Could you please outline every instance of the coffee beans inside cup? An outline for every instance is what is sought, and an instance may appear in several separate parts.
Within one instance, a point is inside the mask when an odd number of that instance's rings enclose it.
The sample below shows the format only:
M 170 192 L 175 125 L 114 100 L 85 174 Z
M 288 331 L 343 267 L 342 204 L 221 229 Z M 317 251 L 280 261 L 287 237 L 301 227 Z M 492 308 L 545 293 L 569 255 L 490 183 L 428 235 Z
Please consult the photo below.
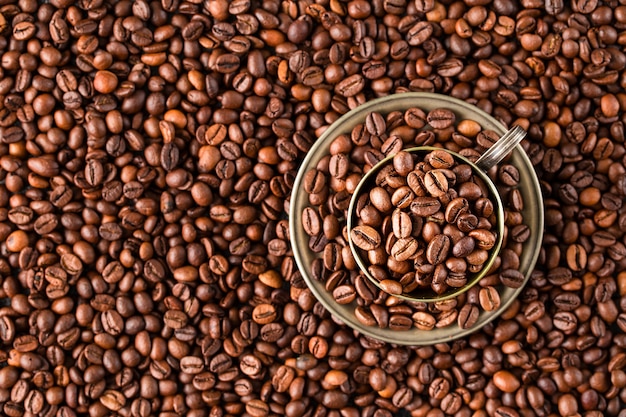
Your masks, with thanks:
M 348 222 L 348 231 L 355 257 L 364 274 L 382 289 L 393 295 L 427 301 L 452 297 L 476 282 L 487 272 L 495 260 L 501 242 L 504 226 L 501 200 L 491 180 L 474 165 L 460 156 L 443 149 L 421 147 L 400 151 L 382 161 L 364 177 L 354 195 Z

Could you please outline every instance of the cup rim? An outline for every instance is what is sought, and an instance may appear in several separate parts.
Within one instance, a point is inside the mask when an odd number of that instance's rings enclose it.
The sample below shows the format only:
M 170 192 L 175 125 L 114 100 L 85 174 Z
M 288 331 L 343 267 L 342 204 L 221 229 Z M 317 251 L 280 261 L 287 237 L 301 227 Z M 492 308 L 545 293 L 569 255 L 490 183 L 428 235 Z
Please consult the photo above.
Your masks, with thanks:
M 431 152 L 437 150 L 441 150 L 450 154 L 455 158 L 467 164 L 472 168 L 472 172 L 480 177 L 489 189 L 491 200 L 495 203 L 497 236 L 495 245 L 489 252 L 489 257 L 480 271 L 470 276 L 466 284 L 457 288 L 450 288 L 441 294 L 428 295 L 428 291 L 419 291 L 422 295 L 415 295 L 416 290 L 410 293 L 392 294 L 388 295 L 411 302 L 437 302 L 447 300 L 458 296 L 469 290 L 488 274 L 495 263 L 502 246 L 504 235 L 504 212 L 502 199 L 496 185 L 486 172 L 481 169 L 472 161 L 456 152 L 444 148 L 431 146 L 418 146 L 401 150 L 411 153 Z M 368 182 L 374 176 L 393 159 L 395 153 L 385 157 L 372 167 L 361 179 L 357 185 L 351 197 L 346 222 L 348 244 L 358 266 L 363 275 L 381 291 L 385 291 L 378 280 L 368 271 L 366 263 L 363 259 L 359 250 L 350 237 L 356 219 L 355 207 L 361 195 L 361 190 Z

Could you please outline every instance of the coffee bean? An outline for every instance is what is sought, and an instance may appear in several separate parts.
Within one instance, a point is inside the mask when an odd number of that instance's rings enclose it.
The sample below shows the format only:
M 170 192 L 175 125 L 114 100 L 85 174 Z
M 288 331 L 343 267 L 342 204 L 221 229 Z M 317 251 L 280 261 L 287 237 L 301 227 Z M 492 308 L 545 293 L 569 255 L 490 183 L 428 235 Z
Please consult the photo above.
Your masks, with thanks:
M 579 271 L 585 268 L 587 264 L 587 253 L 585 249 L 582 245 L 578 244 L 573 244 L 568 247 L 566 253 L 567 263 L 570 268 L 574 271 Z
M 258 399 L 253 399 L 246 404 L 245 408 L 247 413 L 254 417 L 264 417 L 268 415 L 269 411 L 269 406 L 264 402 Z
M 408 330 L 412 327 L 413 323 L 412 319 L 407 316 L 399 314 L 392 314 L 389 318 L 389 329 L 397 331 L 404 331 Z
M 197 357 L 191 356 L 188 356 L 181 358 L 180 362 L 181 370 L 186 373 L 193 374 L 198 374 L 203 371 L 204 365 L 202 359 Z
M 123 408 L 126 403 L 126 399 L 121 392 L 114 390 L 106 390 L 100 398 L 100 402 L 109 410 L 113 411 L 117 411 Z
M 337 178 L 344 178 L 348 173 L 349 166 L 349 162 L 346 155 L 342 153 L 338 153 L 340 154 L 333 155 L 330 160 L 329 167 L 329 172 L 332 177 Z
M 411 211 L 416 215 L 420 217 L 426 217 L 432 215 L 436 213 L 440 210 L 441 206 L 440 201 L 433 197 L 416 197 L 413 201 L 410 206 Z
M 502 283 L 508 287 L 515 288 L 519 288 L 522 284 L 524 280 L 524 276 L 517 270 L 512 269 L 508 269 L 501 272 L 499 277 Z
M 441 263 L 445 261 L 451 248 L 451 242 L 448 236 L 441 234 L 434 237 L 429 243 L 426 249 L 426 257 L 429 263 L 436 265 Z
M 355 300 L 357 294 L 353 286 L 347 285 L 341 285 L 336 287 L 333 291 L 333 296 L 336 301 L 340 304 L 349 304 Z
M 449 127 L 453 125 L 456 119 L 455 115 L 452 111 L 445 109 L 436 109 L 428 113 L 426 119 L 428 124 L 434 128 L 439 129 L 444 129 Z
M 515 376 L 511 373 L 505 370 L 502 370 L 495 373 L 493 377 L 493 381 L 497 388 L 504 392 L 514 392 L 520 387 L 520 383 Z
M 381 242 L 381 237 L 377 231 L 373 228 L 369 226 L 357 226 L 352 229 L 350 236 L 356 246 L 364 250 L 371 250 L 375 249 L 380 246 Z
M 296 374 L 294 369 L 290 367 L 283 365 L 277 369 L 276 373 L 272 376 L 272 385 L 277 392 L 286 392 L 294 379 Z
M 418 242 L 413 238 L 409 237 L 407 238 L 399 238 L 396 242 L 391 249 L 390 253 L 393 258 L 397 261 L 404 261 L 410 259 L 416 252 L 418 248 Z
M 478 227 L 479 223 L 477 216 L 471 213 L 462 213 L 458 216 L 456 224 L 459 230 L 463 232 L 470 232 L 474 230 Z
M 395 294 L 401 294 L 402 292 L 402 285 L 396 281 L 390 280 L 382 280 L 379 284 L 380 286 L 386 293 L 394 295 Z
M 529 237 L 530 233 L 528 226 L 524 225 L 519 225 L 514 227 L 511 231 L 511 237 L 514 241 L 522 243 L 526 241 Z
M 469 212 L 469 205 L 468 201 L 464 198 L 456 198 L 451 200 L 446 207 L 445 214 L 445 220 L 449 223 L 456 223 L 458 220 L 460 215 Z
M 420 311 L 413 314 L 412 318 L 416 328 L 423 330 L 432 330 L 438 322 L 436 320 L 430 313 Z
M 33 210 L 26 206 L 21 206 L 11 209 L 8 213 L 8 219 L 13 223 L 17 225 L 25 225 L 31 222 L 34 216 Z
M 339 94 L 345 97 L 351 97 L 355 96 L 361 92 L 365 85 L 365 81 L 363 76 L 359 74 L 354 74 L 344 79 L 337 84 L 336 83 L 335 91 Z
M 458 326 L 464 329 L 472 327 L 478 319 L 479 315 L 479 310 L 477 306 L 473 304 L 467 304 L 459 311 L 458 318 Z
M 252 317 L 255 322 L 259 324 L 265 324 L 273 322 L 277 318 L 277 313 L 275 309 L 272 305 L 268 304 L 260 304 L 253 310 Z
M 58 174 L 59 167 L 57 162 L 53 160 L 41 157 L 36 158 L 32 158 L 28 160 L 28 168 L 32 170 L 35 173 L 44 177 L 50 177 L 54 176 Z
M 565 311 L 572 311 L 579 307 L 581 303 L 580 298 L 576 294 L 570 293 L 563 293 L 556 296 L 554 300 L 554 303 L 559 306 L 559 309 Z
M 368 131 L 371 135 L 380 136 L 384 134 L 387 127 L 384 117 L 380 113 L 372 112 L 367 115 L 365 119 L 365 126 Z
M 46 213 L 37 219 L 34 224 L 34 229 L 38 234 L 43 235 L 50 233 L 57 227 L 58 223 L 58 217 L 51 213 Z
M 309 170 L 305 175 L 304 184 L 305 190 L 309 193 L 313 194 L 318 193 L 322 191 L 326 184 L 326 180 L 322 173 L 316 170 Z
M 381 146 L 381 152 L 387 156 L 395 154 L 401 151 L 404 144 L 401 137 L 396 135 L 392 135 L 386 140 L 385 140 Z
M 92 186 L 96 186 L 102 183 L 104 176 L 104 168 L 99 160 L 91 159 L 87 164 L 85 168 L 85 178 L 88 184 Z
M 434 31 L 432 26 L 429 22 L 423 21 L 418 22 L 410 28 L 407 34 L 407 41 L 410 45 L 414 46 L 418 46 L 422 44 L 428 40 L 432 35 Z
M 101 317 L 102 321 L 103 329 L 108 333 L 114 336 L 118 335 L 122 332 L 123 328 L 123 320 L 117 311 L 113 310 L 108 310 L 103 312 Z
M 20 22 L 13 26 L 13 37 L 17 40 L 22 41 L 30 39 L 34 35 L 36 31 L 35 25 L 31 22 L 25 22 Z
M 500 300 L 500 296 L 496 288 L 490 286 L 481 289 L 479 294 L 480 304 L 482 308 L 486 311 L 490 311 L 497 310 L 500 306 L 501 302 Z
M 413 159 L 412 155 L 408 152 L 400 151 L 394 155 L 393 160 L 393 167 L 397 173 L 401 176 L 405 176 L 409 174 L 413 170 L 414 166 Z
M 392 221 L 393 233 L 398 239 L 407 238 L 412 234 L 413 230 L 413 222 L 408 213 L 396 209 L 392 216 Z M 409 257 L 413 255 L 409 255 Z
M 164 323 L 169 327 L 173 329 L 179 329 L 184 328 L 188 321 L 187 315 L 184 312 L 176 310 L 168 310 L 164 315 Z
M 341 248 L 339 244 L 335 243 L 329 243 L 325 246 L 323 256 L 324 266 L 327 270 L 334 271 L 339 270 L 342 266 Z
M 442 400 L 449 393 L 450 387 L 450 381 L 442 377 L 438 377 L 431 380 L 428 391 L 430 396 L 435 399 Z M 431 378 L 423 378 L 425 381 Z
M 427 172 L 424 176 L 424 185 L 427 192 L 434 197 L 440 197 L 447 192 L 449 187 L 447 178 L 442 171 L 438 170 L 433 170 Z
M 449 414 L 458 412 L 462 405 L 463 400 L 460 395 L 456 393 L 449 393 L 441 400 L 441 410 Z
M 519 183 L 520 179 L 520 175 L 519 171 L 515 166 L 506 164 L 508 165 L 503 165 L 498 168 L 498 174 L 503 184 L 510 186 L 515 186 Z

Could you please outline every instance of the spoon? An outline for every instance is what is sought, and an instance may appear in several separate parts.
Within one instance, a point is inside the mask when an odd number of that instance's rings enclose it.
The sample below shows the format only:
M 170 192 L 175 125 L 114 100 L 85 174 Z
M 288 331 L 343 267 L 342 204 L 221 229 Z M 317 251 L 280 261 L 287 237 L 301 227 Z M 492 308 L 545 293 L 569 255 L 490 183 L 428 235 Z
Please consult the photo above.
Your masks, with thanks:
M 486 151 L 476 160 L 475 164 L 484 171 L 487 171 L 494 166 L 495 166 L 505 158 L 521 141 L 526 135 L 526 131 L 518 125 L 516 125 L 510 129 L 502 136 Z

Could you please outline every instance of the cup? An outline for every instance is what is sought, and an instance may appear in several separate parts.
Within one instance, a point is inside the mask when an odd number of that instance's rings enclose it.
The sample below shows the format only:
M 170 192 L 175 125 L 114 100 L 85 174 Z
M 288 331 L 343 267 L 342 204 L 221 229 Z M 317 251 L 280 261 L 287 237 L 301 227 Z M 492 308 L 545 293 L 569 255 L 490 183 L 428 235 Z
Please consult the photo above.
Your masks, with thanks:
M 327 128 L 310 149 L 300 167 L 294 182 L 292 195 L 290 199 L 289 220 L 291 244 L 296 263 L 304 281 L 317 300 L 330 312 L 336 321 L 342 323 L 367 336 L 393 344 L 417 346 L 448 342 L 468 335 L 478 330 L 499 316 L 512 304 L 523 289 L 524 284 L 529 280 L 540 253 L 544 222 L 543 199 L 538 179 L 531 162 L 520 145 L 513 150 L 507 162 L 518 168 L 520 175 L 519 189 L 525 204 L 522 212 L 531 236 L 522 244 L 519 269 L 524 278 L 522 286 L 518 288 L 503 288 L 500 293 L 501 305 L 496 310 L 482 312 L 474 326 L 463 330 L 457 324 L 425 331 L 414 328 L 406 331 L 401 331 L 365 325 L 358 320 L 355 314 L 356 302 L 349 304 L 338 304 L 331 293 L 326 290 L 324 283 L 314 278 L 311 269 L 311 265 L 317 255 L 309 249 L 309 239 L 304 230 L 302 222 L 302 211 L 309 205 L 308 196 L 303 186 L 305 174 L 330 154 L 330 145 L 337 136 L 350 133 L 355 126 L 364 122 L 368 113 L 373 112 L 384 114 L 396 111 L 403 111 L 411 107 L 418 107 L 426 111 L 438 108 L 446 108 L 451 110 L 461 119 L 472 119 L 481 125 L 483 129 L 490 129 L 502 136 L 507 130 L 501 123 L 485 112 L 469 103 L 444 95 L 432 93 L 409 92 L 391 95 L 369 101 L 345 114 Z

